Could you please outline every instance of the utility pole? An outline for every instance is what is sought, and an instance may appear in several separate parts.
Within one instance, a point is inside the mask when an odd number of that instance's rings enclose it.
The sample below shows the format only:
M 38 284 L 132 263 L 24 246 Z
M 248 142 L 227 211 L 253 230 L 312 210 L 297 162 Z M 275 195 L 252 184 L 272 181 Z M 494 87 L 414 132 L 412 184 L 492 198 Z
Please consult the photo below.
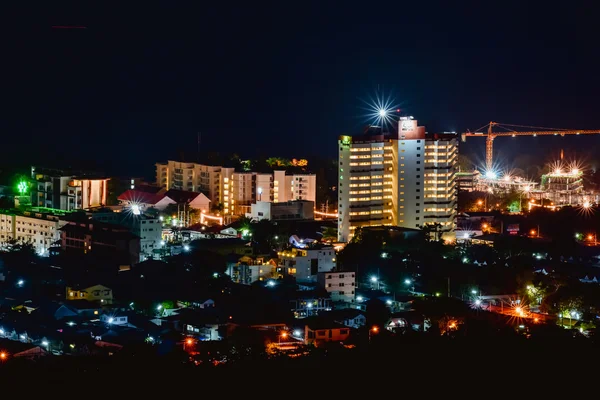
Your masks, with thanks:
M 450 277 L 448 277 L 447 280 L 447 296 L 449 299 L 451 295 L 450 292 L 451 294 L 450 287 Z

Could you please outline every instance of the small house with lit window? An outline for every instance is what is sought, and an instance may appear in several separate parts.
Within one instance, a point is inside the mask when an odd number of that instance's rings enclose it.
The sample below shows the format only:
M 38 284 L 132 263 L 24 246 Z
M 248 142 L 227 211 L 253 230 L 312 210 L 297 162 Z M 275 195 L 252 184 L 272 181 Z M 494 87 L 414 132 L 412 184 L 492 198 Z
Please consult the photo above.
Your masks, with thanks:
M 306 322 L 304 338 L 305 338 L 305 344 L 311 344 L 317 347 L 327 342 L 342 342 L 348 339 L 350 335 L 350 328 L 336 322 L 329 321 L 324 318 L 319 318 L 317 317 Z
M 86 300 L 92 302 L 97 302 L 103 304 L 112 304 L 113 300 L 113 294 L 112 289 L 102 285 L 94 285 L 86 288 L 70 287 L 66 287 L 66 300 Z

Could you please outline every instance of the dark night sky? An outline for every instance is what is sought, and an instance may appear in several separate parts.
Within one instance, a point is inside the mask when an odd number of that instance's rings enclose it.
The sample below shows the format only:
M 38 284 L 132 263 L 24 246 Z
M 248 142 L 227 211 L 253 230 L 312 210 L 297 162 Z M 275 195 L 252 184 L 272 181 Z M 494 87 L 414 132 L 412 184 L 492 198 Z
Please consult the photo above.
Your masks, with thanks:
M 70 9 L 4 10 L 2 107 L 0 127 L 4 137 L 21 144 L 10 151 L 4 151 L 0 163 L 41 163 L 59 160 L 91 160 L 104 170 L 122 166 L 121 174 L 153 174 L 153 162 L 177 156 L 181 150 L 195 150 L 197 131 L 202 132 L 203 150 L 235 151 L 247 157 L 264 154 L 299 157 L 336 155 L 336 138 L 340 133 L 356 133 L 367 121 L 362 118 L 361 101 L 376 93 L 378 86 L 395 97 L 407 115 L 414 115 L 430 132 L 474 130 L 490 120 L 516 124 L 579 129 L 600 127 L 598 112 L 600 90 L 597 9 L 582 2 L 560 2 L 561 7 L 540 9 L 523 1 L 516 6 L 492 6 L 487 2 L 394 2 L 363 2 L 360 8 L 352 7 L 353 2 L 312 5 L 308 2 L 281 2 L 265 5 L 250 1 L 239 7 L 233 3 L 187 7 L 164 1 L 163 6 L 122 6 Z M 581 154 L 597 147 L 600 137 L 571 139 L 531 138 L 496 140 L 496 149 L 511 163 L 523 149 L 538 155 L 561 148 Z M 462 149 L 482 153 L 483 140 L 473 140 Z M 52 25 L 84 25 L 88 29 L 52 29 Z

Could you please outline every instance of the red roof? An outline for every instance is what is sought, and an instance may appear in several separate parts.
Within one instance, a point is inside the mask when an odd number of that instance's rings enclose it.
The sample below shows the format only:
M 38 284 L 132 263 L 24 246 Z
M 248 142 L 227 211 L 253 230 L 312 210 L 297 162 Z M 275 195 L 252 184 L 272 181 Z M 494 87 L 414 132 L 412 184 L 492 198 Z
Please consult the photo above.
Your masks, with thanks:
M 158 194 L 150 193 L 133 189 L 129 189 L 118 197 L 118 200 L 146 204 L 150 204 L 154 205 L 163 198 L 166 196 L 163 194 Z
M 195 199 L 203 193 L 198 192 L 186 191 L 171 189 L 165 193 L 165 197 L 168 197 L 177 203 L 181 204 L 185 203 L 189 203 Z

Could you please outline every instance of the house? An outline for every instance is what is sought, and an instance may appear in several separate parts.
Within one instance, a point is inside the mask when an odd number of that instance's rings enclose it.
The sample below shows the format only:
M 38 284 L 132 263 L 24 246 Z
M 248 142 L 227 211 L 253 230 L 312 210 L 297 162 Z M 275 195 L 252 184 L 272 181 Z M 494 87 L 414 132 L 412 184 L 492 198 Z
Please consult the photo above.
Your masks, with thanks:
M 11 358 L 16 358 L 35 359 L 44 356 L 48 355 L 48 353 L 45 349 L 40 346 L 29 343 L 25 343 L 17 341 L 13 341 L 5 339 L 0 339 L 0 358 L 2 361 L 7 360 Z
M 350 335 L 350 328 L 339 323 L 330 321 L 326 318 L 313 317 L 315 318 L 307 318 L 304 335 L 305 344 L 311 344 L 315 346 L 319 346 L 326 342 L 344 342 Z
M 290 300 L 290 308 L 296 318 L 302 318 L 319 314 L 320 312 L 332 310 L 332 304 L 331 300 L 326 293 L 320 293 L 320 291 L 298 291 L 295 295 L 295 299 Z
M 98 302 L 102 304 L 112 304 L 113 300 L 113 294 L 112 289 L 102 285 L 96 285 L 85 288 L 66 287 L 66 300 L 86 300 L 90 302 Z
M 336 269 L 336 253 L 333 247 L 316 245 L 309 248 L 302 249 L 292 248 L 291 250 L 278 252 L 281 270 L 284 274 L 294 276 L 297 281 L 316 281 L 318 272 L 328 272 Z
M 76 316 L 86 318 L 91 318 L 98 317 L 102 310 L 101 306 L 86 300 L 71 300 L 66 302 L 55 312 L 64 317 L 56 319 L 61 319 L 68 316 L 72 316 L 71 313 L 75 313 Z
M 340 302 L 353 303 L 355 296 L 355 272 L 332 271 L 330 272 L 319 272 L 317 275 L 317 280 L 320 287 L 325 289 L 331 296 L 333 302 Z
M 361 311 L 356 309 L 348 308 L 343 309 L 335 310 L 321 314 L 323 316 L 339 324 L 352 328 L 357 329 L 365 325 L 366 325 L 366 318 L 365 314 Z
M 234 228 L 230 226 L 219 231 L 220 234 L 233 237 L 238 237 L 238 231 Z
M 113 313 L 109 312 L 110 313 L 105 313 L 100 316 L 100 321 L 106 324 L 111 325 L 115 325 L 124 326 L 128 325 L 128 316 L 124 314 L 117 313 Z
M 198 298 L 198 299 L 190 301 L 178 301 L 177 303 L 178 307 L 183 308 L 187 307 L 201 309 L 207 308 L 211 308 L 215 306 L 215 301 L 209 298 Z
M 276 260 L 267 260 L 263 257 L 244 256 L 240 258 L 234 256 L 231 261 L 236 260 L 235 262 L 229 262 L 226 274 L 230 276 L 233 282 L 249 285 L 257 281 L 262 281 L 274 277 L 277 264 Z
M 119 205 L 120 204 L 125 207 L 130 207 L 133 205 L 137 205 L 141 210 L 145 210 L 149 208 L 155 207 L 156 203 L 161 200 L 164 196 L 165 191 L 151 192 L 143 190 L 135 189 L 130 189 L 118 196 Z

